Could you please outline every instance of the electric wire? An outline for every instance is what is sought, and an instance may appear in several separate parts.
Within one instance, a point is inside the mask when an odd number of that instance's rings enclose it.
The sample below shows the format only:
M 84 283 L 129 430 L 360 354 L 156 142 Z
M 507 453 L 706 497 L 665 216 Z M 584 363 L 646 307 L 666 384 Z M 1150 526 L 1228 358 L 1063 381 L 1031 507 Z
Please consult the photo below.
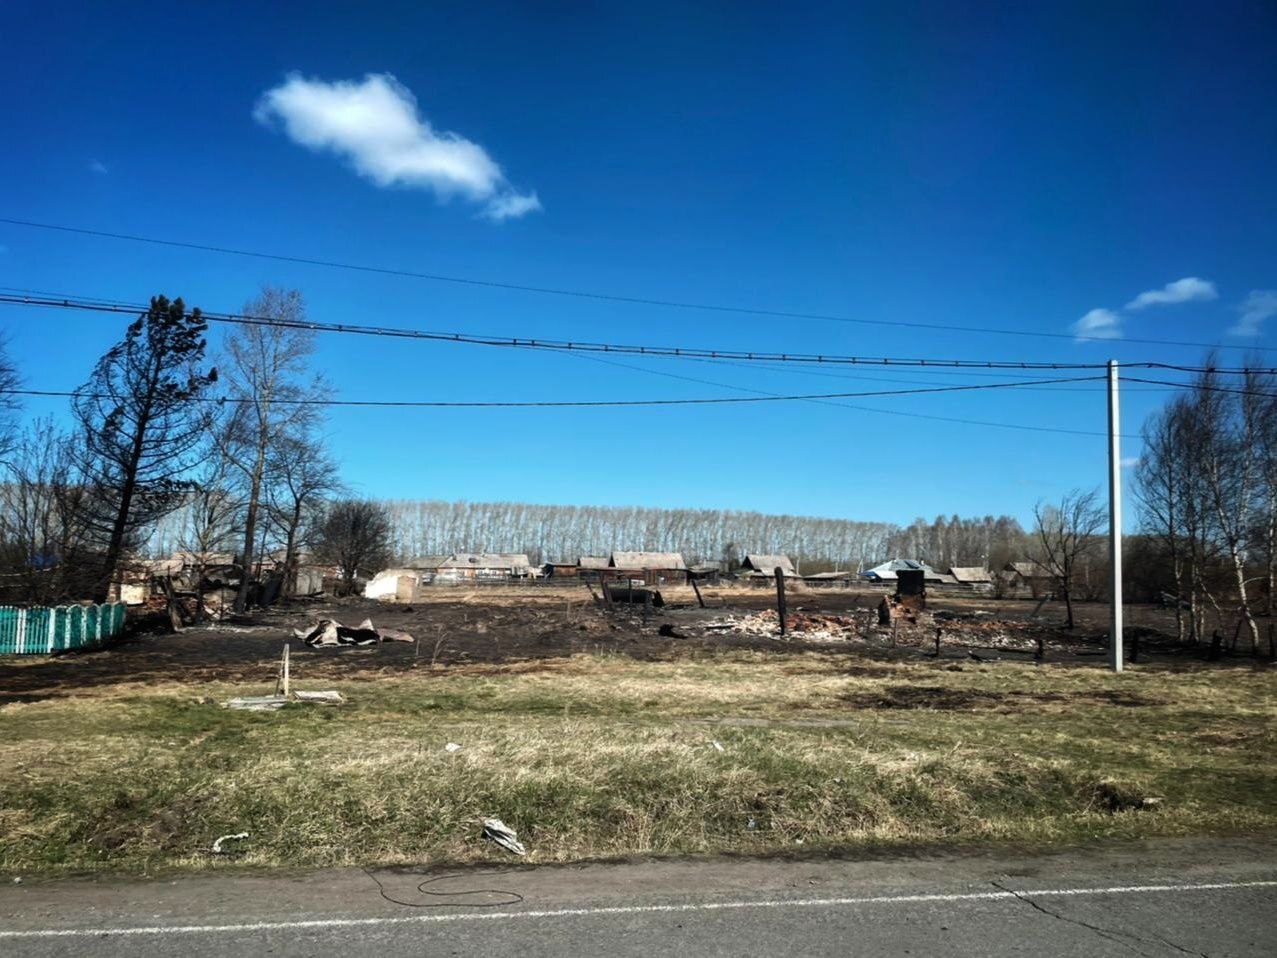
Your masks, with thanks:
M 604 343 L 486 335 L 304 320 L 289 320 L 200 309 L 201 319 L 211 322 L 434 341 L 500 347 L 562 351 L 573 351 L 694 358 L 819 364 L 1034 370 L 1076 370 L 1105 368 L 1103 363 L 1077 363 L 844 356 L 829 354 L 792 353 Z M 95 299 L 50 298 L 21 294 L 0 294 L 0 304 L 118 313 L 145 313 L 149 307 L 137 304 L 127 305 L 116 301 Z
M 296 255 L 271 253 L 224 246 L 4 217 L 0 217 L 0 223 L 21 227 L 237 256 L 468 286 L 623 304 L 738 315 L 854 324 L 883 327 L 1094 342 L 1106 342 L 1106 337 L 1089 337 L 1076 334 L 892 320 L 878 320 L 828 314 L 684 301 L 542 286 L 346 262 Z M 1248 347 L 1185 341 L 1127 338 L 1130 343 L 1184 347 L 1270 350 L 1270 347 Z
M 1073 377 L 1064 379 L 1032 380 L 1023 382 L 966 384 L 953 386 L 929 386 L 900 390 L 882 390 L 855 392 L 787 395 L 776 394 L 736 397 L 715 397 L 615 400 L 457 401 L 407 400 L 273 399 L 273 404 L 288 406 L 406 408 L 609 408 L 743 404 L 851 398 L 878 397 L 961 392 L 1012 388 L 1058 382 L 1078 382 L 1095 380 L 1100 377 Z M 39 397 L 109 399 L 116 398 L 109 394 L 83 391 L 10 388 L 0 390 L 0 395 L 21 395 Z M 252 397 L 195 397 L 194 401 L 232 405 L 255 403 Z

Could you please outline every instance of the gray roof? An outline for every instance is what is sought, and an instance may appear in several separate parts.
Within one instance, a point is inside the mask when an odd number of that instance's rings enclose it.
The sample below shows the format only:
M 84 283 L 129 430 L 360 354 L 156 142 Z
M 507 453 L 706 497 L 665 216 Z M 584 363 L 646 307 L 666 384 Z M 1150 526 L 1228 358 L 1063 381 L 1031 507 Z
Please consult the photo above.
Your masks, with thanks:
M 438 567 L 442 569 L 454 569 L 465 568 L 488 569 L 526 570 L 531 568 L 530 560 L 526 554 L 499 553 L 457 553 L 450 556 Z
M 992 574 L 986 569 L 982 567 L 950 567 L 950 574 L 958 583 L 992 583 Z
M 922 571 L 925 578 L 940 579 L 940 574 L 924 563 L 916 560 L 900 559 L 889 560 L 861 573 L 860 577 L 875 578 L 887 581 L 895 580 L 899 571 Z
M 613 568 L 629 570 L 686 570 L 686 565 L 681 554 L 673 552 L 666 553 L 656 552 L 613 552 L 611 564 Z
M 1007 564 L 1006 571 L 1013 572 L 1026 579 L 1051 577 L 1051 572 L 1047 569 L 1035 562 L 1013 562 Z
M 788 556 L 781 554 L 769 554 L 747 553 L 741 567 L 754 569 L 770 574 L 774 574 L 776 568 L 780 567 L 785 575 L 792 576 L 796 574 L 794 566 Z
M 578 567 L 582 569 L 607 569 L 610 561 L 608 556 L 580 556 L 578 559 Z
M 419 570 L 435 570 L 441 567 L 448 557 L 444 555 L 425 555 L 412 558 L 407 564 L 408 568 Z

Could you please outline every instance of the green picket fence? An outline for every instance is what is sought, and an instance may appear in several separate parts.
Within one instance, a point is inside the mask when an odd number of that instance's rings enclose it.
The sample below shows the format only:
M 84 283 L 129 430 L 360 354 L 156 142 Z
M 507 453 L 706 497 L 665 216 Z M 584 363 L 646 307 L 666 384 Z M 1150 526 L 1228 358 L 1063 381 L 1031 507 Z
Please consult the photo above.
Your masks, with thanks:
M 64 650 L 92 647 L 118 635 L 123 631 L 126 608 L 124 602 L 99 605 L 79 605 L 49 608 L 28 608 L 0 607 L 0 654 L 47 654 Z

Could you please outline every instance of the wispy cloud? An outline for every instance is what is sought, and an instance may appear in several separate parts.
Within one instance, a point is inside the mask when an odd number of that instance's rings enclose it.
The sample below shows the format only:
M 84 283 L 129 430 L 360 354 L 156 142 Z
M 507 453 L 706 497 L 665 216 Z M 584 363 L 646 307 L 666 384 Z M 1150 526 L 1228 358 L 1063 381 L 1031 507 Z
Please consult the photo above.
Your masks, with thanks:
M 265 92 L 254 108 L 254 118 L 269 127 L 279 122 L 289 139 L 314 151 L 330 151 L 344 158 L 357 173 L 381 187 L 401 186 L 428 190 L 444 201 L 456 195 L 484 204 L 483 216 L 497 221 L 523 216 L 542 207 L 535 193 L 521 194 L 512 187 L 497 164 L 482 146 L 456 133 L 436 130 L 419 112 L 415 96 L 391 74 L 368 74 L 361 80 L 324 81 L 290 73 L 282 84 Z
M 93 173 L 99 175 L 107 175 L 109 171 L 105 164 L 95 159 L 88 164 L 88 170 Z
M 1140 460 L 1140 456 L 1134 456 L 1132 457 L 1123 457 L 1120 461 L 1120 466 L 1123 468 L 1132 468 L 1139 464 Z
M 1078 341 L 1119 339 L 1122 335 L 1120 316 L 1111 310 L 1102 308 L 1097 308 L 1091 310 L 1073 324 L 1071 328 Z
M 1258 337 L 1262 331 L 1261 326 L 1264 321 L 1277 315 L 1277 290 L 1252 290 L 1238 308 L 1239 318 L 1236 324 L 1227 331 L 1232 335 L 1247 337 Z
M 1213 282 L 1195 277 L 1186 277 L 1167 284 L 1160 289 L 1143 291 L 1124 307 L 1129 310 L 1140 310 L 1152 305 L 1166 305 L 1197 301 L 1215 300 L 1219 296 Z

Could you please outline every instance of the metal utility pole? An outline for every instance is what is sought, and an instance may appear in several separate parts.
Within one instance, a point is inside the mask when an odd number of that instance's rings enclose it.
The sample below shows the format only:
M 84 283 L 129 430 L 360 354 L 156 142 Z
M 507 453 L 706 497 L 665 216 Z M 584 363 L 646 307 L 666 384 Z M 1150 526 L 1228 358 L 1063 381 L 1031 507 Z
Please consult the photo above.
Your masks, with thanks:
M 1118 378 L 1118 362 L 1110 359 L 1107 364 L 1108 374 L 1109 484 L 1109 492 L 1111 601 L 1109 662 L 1113 671 L 1121 672 L 1123 668 L 1123 607 L 1122 584 L 1122 523 L 1121 500 L 1122 486 L 1120 444 Z

